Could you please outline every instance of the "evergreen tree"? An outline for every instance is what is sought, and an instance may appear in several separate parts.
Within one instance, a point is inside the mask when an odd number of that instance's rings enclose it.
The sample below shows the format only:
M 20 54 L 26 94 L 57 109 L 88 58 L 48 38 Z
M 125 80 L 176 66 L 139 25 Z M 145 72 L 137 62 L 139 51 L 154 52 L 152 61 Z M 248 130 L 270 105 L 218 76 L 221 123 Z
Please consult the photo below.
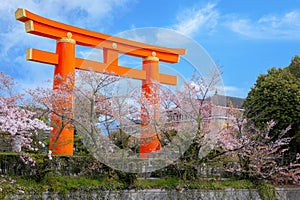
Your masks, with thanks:
M 275 139 L 281 131 L 291 125 L 291 129 L 288 133 L 289 136 L 293 136 L 294 138 L 291 144 L 291 150 L 294 151 L 300 152 L 300 84 L 297 78 L 289 72 L 290 70 L 271 68 L 266 75 L 260 74 L 255 84 L 248 94 L 244 102 L 243 106 L 245 110 L 245 114 L 250 123 L 261 129 L 266 128 L 267 122 L 274 120 L 276 124 L 271 131 L 271 137 L 272 135 Z
M 286 68 L 287 70 L 297 78 L 299 79 L 300 77 L 300 58 L 297 54 L 296 56 L 294 56 L 292 60 L 290 65 L 287 67 Z

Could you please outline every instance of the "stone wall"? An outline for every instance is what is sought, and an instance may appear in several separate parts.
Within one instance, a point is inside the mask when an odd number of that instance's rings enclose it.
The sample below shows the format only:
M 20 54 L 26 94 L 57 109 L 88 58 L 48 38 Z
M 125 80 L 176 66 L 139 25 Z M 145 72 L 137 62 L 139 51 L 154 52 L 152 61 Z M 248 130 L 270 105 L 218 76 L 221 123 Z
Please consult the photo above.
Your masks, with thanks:
M 243 199 L 252 200 L 261 200 L 260 196 L 256 190 L 240 189 L 233 189 L 229 188 L 224 190 L 186 190 L 182 191 L 172 190 L 164 190 L 156 189 L 140 190 L 110 191 L 83 191 L 71 191 L 67 193 L 63 194 L 47 192 L 40 194 L 9 195 L 4 199 L 46 199 L 44 200 L 53 199 L 59 200 L 66 199 L 90 199 L 125 200 L 178 200 L 189 200 L 193 199 L 210 200 L 239 200 Z M 279 200 L 295 200 L 300 199 L 300 188 L 276 188 L 276 195 Z

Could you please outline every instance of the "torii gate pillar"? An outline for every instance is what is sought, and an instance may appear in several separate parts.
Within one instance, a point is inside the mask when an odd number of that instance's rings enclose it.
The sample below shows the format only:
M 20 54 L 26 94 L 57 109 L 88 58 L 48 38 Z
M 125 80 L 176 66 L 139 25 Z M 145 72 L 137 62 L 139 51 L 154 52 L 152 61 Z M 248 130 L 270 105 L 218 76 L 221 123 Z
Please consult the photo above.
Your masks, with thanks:
M 157 57 L 155 52 L 152 52 L 152 56 L 149 56 L 143 59 L 142 68 L 146 73 L 146 79 L 142 81 L 142 94 L 146 100 L 147 99 L 149 104 L 153 105 L 152 116 L 150 116 L 143 111 L 143 108 L 141 108 L 142 128 L 140 150 L 140 158 L 146 158 L 148 157 L 147 153 L 156 152 L 160 150 L 161 144 L 159 140 L 160 134 L 156 132 L 154 128 L 155 124 L 148 124 L 149 117 L 152 117 L 154 122 L 159 119 L 160 102 L 160 98 L 159 94 L 160 88 L 156 86 L 159 81 L 159 58 Z
M 74 127 L 66 120 L 62 120 L 62 118 L 71 119 L 73 115 L 73 107 L 74 99 L 72 90 L 74 86 L 75 76 L 75 48 L 76 50 L 75 44 L 76 44 L 75 40 L 71 38 L 72 34 L 70 32 L 67 34 L 67 38 L 62 38 L 57 40 L 56 49 L 56 53 L 58 56 L 58 63 L 59 64 L 55 65 L 54 73 L 53 90 L 56 91 L 62 90 L 63 94 L 67 96 L 60 96 L 57 102 L 54 106 L 54 113 L 51 117 L 51 121 L 53 129 L 50 134 L 49 148 L 53 154 L 64 155 L 73 155 L 74 135 Z M 58 112 L 61 115 L 57 115 Z

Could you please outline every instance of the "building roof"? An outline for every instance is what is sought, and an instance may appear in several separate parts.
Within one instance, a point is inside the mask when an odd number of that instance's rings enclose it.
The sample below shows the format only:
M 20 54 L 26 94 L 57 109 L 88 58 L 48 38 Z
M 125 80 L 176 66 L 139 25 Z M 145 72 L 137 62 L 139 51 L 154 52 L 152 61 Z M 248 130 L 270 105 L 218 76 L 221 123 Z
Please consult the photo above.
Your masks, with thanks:
M 242 108 L 242 105 L 245 99 L 243 98 L 228 96 L 216 94 L 214 95 L 213 96 L 208 98 L 208 99 L 212 100 L 213 103 L 217 105 L 222 106 L 229 107 L 231 105 L 235 108 Z

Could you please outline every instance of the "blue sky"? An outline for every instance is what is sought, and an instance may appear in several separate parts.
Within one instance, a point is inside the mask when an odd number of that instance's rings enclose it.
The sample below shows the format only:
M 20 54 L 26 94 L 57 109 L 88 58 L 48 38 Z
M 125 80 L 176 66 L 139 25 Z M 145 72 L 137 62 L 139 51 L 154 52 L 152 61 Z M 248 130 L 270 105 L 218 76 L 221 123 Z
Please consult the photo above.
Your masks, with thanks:
M 222 67 L 224 87 L 227 95 L 245 97 L 255 82 L 258 75 L 265 72 L 272 67 L 284 67 L 288 65 L 294 55 L 300 55 L 300 1 L 294 0 L 216 0 L 212 1 L 202 0 L 154 0 L 150 1 L 124 0 L 93 0 L 85 1 L 49 0 L 45 1 L 37 0 L 2 0 L 0 4 L 0 71 L 4 71 L 15 78 L 22 88 L 31 88 L 41 84 L 46 80 L 52 79 L 53 73 L 53 67 L 46 65 L 25 61 L 25 52 L 27 48 L 35 48 L 55 52 L 55 41 L 25 33 L 24 24 L 15 20 L 14 15 L 15 10 L 20 7 L 42 16 L 68 24 L 112 35 L 125 31 L 148 27 L 168 28 L 176 31 L 192 39 L 202 46 L 214 61 Z M 181 47 L 179 42 L 177 47 Z

